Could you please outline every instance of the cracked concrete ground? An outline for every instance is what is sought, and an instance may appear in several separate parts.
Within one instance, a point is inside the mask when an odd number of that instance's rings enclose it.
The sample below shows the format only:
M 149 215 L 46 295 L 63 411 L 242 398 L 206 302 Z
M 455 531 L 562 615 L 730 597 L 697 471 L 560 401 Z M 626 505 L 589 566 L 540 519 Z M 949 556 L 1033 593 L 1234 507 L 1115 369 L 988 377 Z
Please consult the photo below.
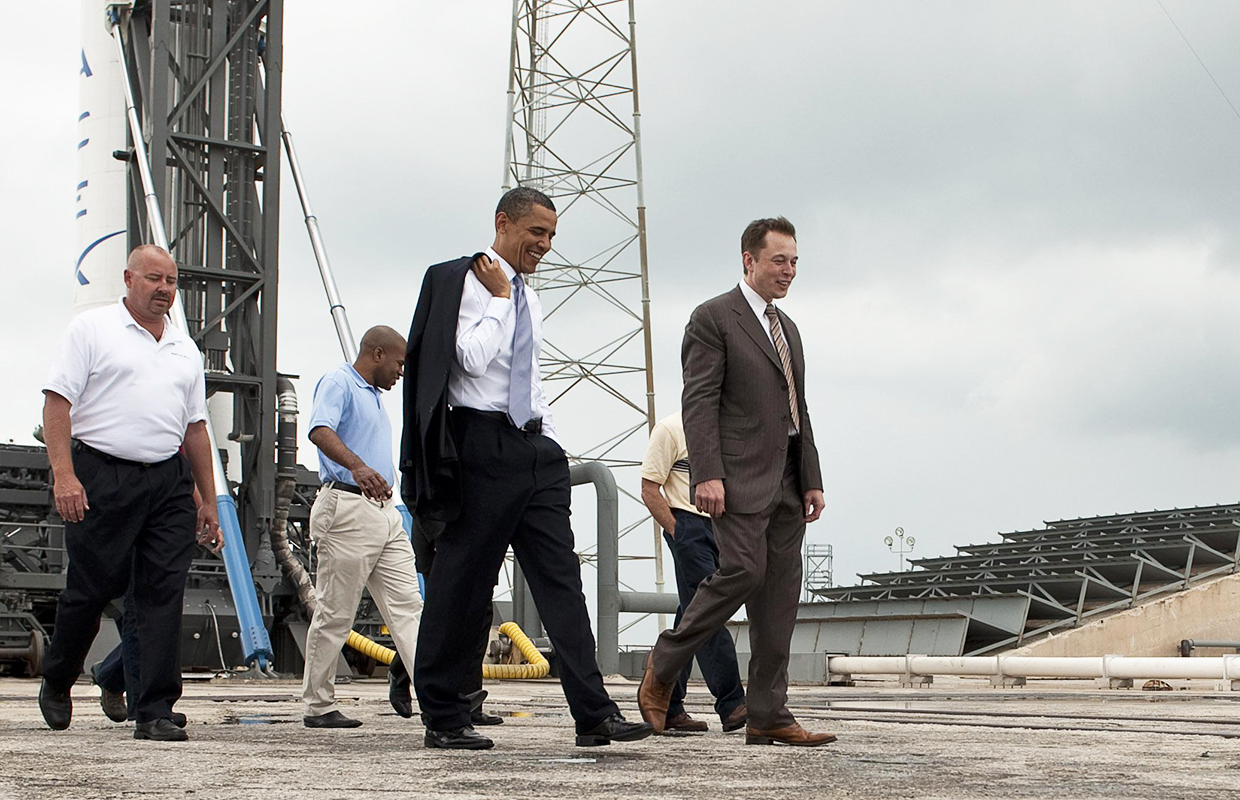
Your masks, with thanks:
M 656 738 L 599 748 L 577 748 L 562 694 L 555 680 L 488 682 L 488 709 L 505 715 L 505 724 L 485 730 L 497 742 L 493 751 L 448 752 L 423 748 L 421 724 L 392 714 L 383 681 L 360 681 L 336 687 L 344 712 L 365 721 L 362 728 L 342 731 L 306 730 L 301 724 L 298 684 L 290 681 L 190 680 L 178 709 L 189 715 L 191 742 L 172 745 L 132 740 L 132 725 L 114 725 L 102 715 L 94 686 L 77 685 L 73 726 L 62 733 L 45 728 L 36 705 L 38 682 L 5 678 L 0 683 L 0 798 L 48 799 L 148 797 L 233 798 L 479 797 L 588 798 L 812 797 L 817 798 L 1240 798 L 1240 737 L 1240 700 L 1229 693 L 1101 691 L 1088 682 L 1047 681 L 1018 689 L 990 689 L 980 681 L 942 679 L 927 689 L 901 689 L 893 682 L 876 681 L 850 688 L 792 687 L 789 702 L 806 727 L 838 733 L 839 743 L 816 749 L 745 746 L 743 733 L 722 734 L 703 685 L 690 686 L 689 712 L 712 723 L 710 733 Z M 607 685 L 629 718 L 636 718 L 635 683 L 616 678 Z

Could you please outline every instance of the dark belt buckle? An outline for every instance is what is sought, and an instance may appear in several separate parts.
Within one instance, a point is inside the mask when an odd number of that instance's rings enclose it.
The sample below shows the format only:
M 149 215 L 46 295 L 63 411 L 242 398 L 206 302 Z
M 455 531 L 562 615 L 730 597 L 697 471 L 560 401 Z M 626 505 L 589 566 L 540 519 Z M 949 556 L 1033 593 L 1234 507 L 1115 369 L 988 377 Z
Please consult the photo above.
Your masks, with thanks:
M 541 418 L 529 419 L 521 428 L 524 432 L 536 434 L 541 434 L 542 432 L 543 423 Z

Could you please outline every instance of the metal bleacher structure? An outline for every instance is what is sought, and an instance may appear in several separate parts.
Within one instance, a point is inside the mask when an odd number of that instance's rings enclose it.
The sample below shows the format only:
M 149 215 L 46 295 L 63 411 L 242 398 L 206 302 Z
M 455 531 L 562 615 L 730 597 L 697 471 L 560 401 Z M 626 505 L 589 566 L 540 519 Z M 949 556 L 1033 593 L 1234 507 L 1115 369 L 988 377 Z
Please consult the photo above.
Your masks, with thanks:
M 1023 645 L 1039 638 L 1240 570 L 1240 503 L 1234 504 L 1052 521 L 1042 529 L 1000 534 L 1002 542 L 958 546 L 956 555 L 912 560 L 910 571 L 859 575 L 862 585 L 815 589 L 822 601 L 801 605 L 793 643 L 794 653 L 843 653 L 857 655 L 987 655 Z

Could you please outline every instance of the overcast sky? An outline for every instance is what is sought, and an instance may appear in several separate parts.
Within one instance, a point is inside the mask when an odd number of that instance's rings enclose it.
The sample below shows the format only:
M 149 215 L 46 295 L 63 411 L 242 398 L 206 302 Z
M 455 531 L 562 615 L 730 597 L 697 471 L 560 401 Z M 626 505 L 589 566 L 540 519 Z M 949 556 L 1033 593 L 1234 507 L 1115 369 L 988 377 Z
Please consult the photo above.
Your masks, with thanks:
M 737 240 L 750 218 L 783 213 L 799 227 L 800 272 L 783 307 L 799 324 L 807 350 L 808 396 L 822 458 L 828 509 L 808 539 L 835 546 L 836 584 L 897 565 L 881 539 L 899 525 L 917 539 L 915 555 L 931 556 L 1049 519 L 1237 501 L 1240 470 L 1240 339 L 1240 121 L 1155 0 L 996 2 L 754 2 L 637 1 L 658 413 L 679 405 L 679 337 L 692 306 L 733 286 L 740 273 Z M 406 328 L 425 266 L 486 246 L 501 179 L 510 7 L 504 0 L 428 3 L 372 2 L 355 18 L 339 2 L 286 2 L 284 102 L 355 331 L 380 323 Z M 8 301 L 3 319 L 6 389 L 0 396 L 0 438 L 26 443 L 39 417 L 48 348 L 70 316 L 77 113 L 78 3 L 8 3 L 3 48 L 5 125 L 0 126 L 0 214 Z M 280 370 L 299 374 L 303 405 L 315 378 L 339 361 L 321 289 L 286 177 L 281 250 Z M 1240 105 L 1240 3 L 1162 0 L 1232 103 Z M 565 220 L 556 243 L 584 249 Z M 582 539 L 592 540 L 588 515 L 577 512 Z

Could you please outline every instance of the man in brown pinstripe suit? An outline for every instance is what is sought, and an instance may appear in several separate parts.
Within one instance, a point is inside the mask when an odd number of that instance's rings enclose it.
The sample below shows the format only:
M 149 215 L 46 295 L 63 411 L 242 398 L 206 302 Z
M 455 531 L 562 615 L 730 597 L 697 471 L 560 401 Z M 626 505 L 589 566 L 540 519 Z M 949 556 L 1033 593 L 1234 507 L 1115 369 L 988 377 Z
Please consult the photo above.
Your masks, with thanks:
M 712 517 L 720 555 L 718 572 L 701 582 L 678 627 L 662 633 L 648 659 L 637 699 L 644 718 L 662 733 L 675 677 L 702 644 L 744 604 L 748 610 L 751 650 L 747 695 L 748 709 L 747 744 L 821 745 L 836 740 L 834 734 L 806 732 L 786 708 L 789 652 L 802 578 L 801 549 L 806 524 L 819 518 L 824 505 L 820 467 L 804 396 L 804 354 L 797 326 L 773 302 L 786 296 L 797 269 L 796 230 L 788 220 L 779 217 L 751 222 L 740 239 L 744 276 L 738 287 L 698 306 L 686 327 L 682 348 L 684 386 L 682 404 L 695 506 Z

